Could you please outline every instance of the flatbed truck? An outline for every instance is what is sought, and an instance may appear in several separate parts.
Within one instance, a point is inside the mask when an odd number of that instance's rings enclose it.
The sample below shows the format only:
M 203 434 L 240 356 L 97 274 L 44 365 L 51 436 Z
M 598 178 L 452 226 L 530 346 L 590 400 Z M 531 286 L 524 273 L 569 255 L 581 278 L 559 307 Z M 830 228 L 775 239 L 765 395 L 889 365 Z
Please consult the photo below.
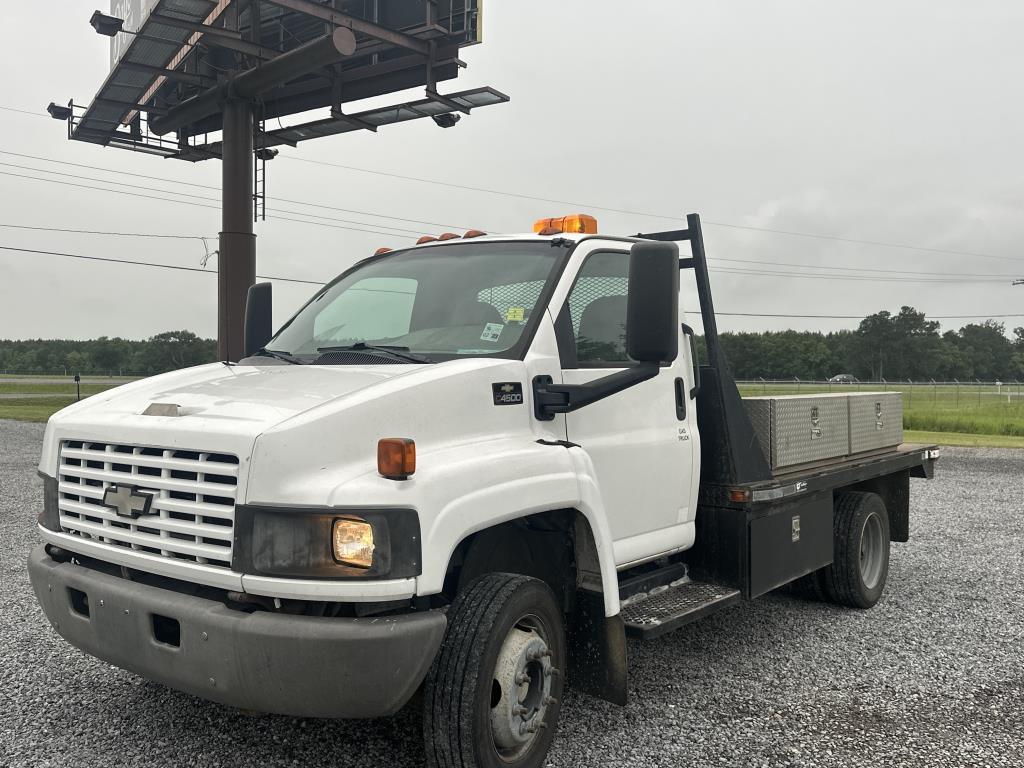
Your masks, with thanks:
M 871 608 L 886 584 L 891 541 L 908 541 L 910 478 L 931 478 L 939 452 L 935 446 L 900 444 L 781 466 L 754 427 L 719 342 L 699 216 L 689 215 L 686 229 L 618 238 L 598 233 L 593 218 L 576 215 L 539 222 L 532 234 L 505 236 L 446 234 L 397 251 L 383 249 L 339 275 L 272 336 L 269 284 L 252 287 L 246 317 L 246 358 L 167 373 L 96 395 L 55 414 L 47 425 L 39 470 L 45 491 L 37 528 L 43 540 L 27 563 L 36 597 L 55 630 L 71 644 L 105 661 L 185 692 L 233 707 L 305 717 L 357 718 L 387 716 L 414 700 L 422 706 L 426 760 L 430 766 L 541 766 L 552 741 L 566 685 L 625 705 L 627 636 L 651 639 L 709 614 L 789 584 L 810 596 L 855 608 Z M 681 274 L 695 281 L 707 355 L 703 366 L 680 299 Z M 784 437 L 817 448 L 828 435 L 818 405 L 795 403 L 811 419 Z

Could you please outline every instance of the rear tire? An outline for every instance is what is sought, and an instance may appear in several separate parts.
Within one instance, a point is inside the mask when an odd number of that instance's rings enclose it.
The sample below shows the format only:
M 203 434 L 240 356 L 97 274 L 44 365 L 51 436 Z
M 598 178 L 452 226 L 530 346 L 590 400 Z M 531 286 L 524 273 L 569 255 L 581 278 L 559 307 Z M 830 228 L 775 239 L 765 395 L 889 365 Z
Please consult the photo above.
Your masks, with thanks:
M 887 580 L 890 551 L 890 530 L 888 512 L 879 495 L 862 492 L 848 492 L 838 497 L 834 509 L 834 546 L 833 563 L 821 570 L 821 582 L 828 600 L 841 605 L 864 609 L 873 607 L 881 597 Z
M 544 762 L 554 736 L 563 690 L 566 655 L 564 620 L 552 590 L 542 581 L 520 575 L 499 573 L 481 576 L 458 595 L 448 612 L 448 625 L 441 649 L 427 678 L 424 690 L 423 725 L 427 766 L 434 768 L 539 768 Z

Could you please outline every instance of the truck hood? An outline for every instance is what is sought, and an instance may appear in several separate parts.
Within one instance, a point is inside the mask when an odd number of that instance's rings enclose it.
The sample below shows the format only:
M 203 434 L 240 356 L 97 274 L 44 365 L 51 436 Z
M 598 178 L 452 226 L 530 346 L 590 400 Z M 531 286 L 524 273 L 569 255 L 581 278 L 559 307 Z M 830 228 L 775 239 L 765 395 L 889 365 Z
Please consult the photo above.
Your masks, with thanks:
M 413 371 L 421 366 L 408 364 L 340 367 L 276 365 L 249 366 L 214 364 L 152 377 L 104 392 L 60 412 L 54 419 L 66 427 L 81 419 L 91 425 L 103 424 L 121 429 L 138 424 L 159 425 L 165 429 L 241 433 L 253 436 L 298 414 L 330 401 Z M 178 406 L 178 417 L 142 415 L 153 404 L 172 404 Z
M 40 467 L 45 474 L 55 473 L 59 441 L 69 439 L 191 449 L 202 446 L 243 456 L 249 453 L 256 437 L 266 430 L 314 408 L 424 367 L 411 364 L 333 367 L 282 365 L 244 366 L 216 363 L 164 374 L 123 385 L 75 403 L 52 416 L 47 427 Z M 153 403 L 178 405 L 178 416 L 142 415 Z

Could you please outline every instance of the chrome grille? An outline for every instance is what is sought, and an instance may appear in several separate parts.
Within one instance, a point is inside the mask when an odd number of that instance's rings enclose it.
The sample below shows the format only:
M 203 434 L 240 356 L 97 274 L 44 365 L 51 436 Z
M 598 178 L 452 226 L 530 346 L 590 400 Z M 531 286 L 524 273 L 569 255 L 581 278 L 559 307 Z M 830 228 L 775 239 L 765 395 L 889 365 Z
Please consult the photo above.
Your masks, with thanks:
M 227 454 L 100 442 L 68 440 L 61 443 L 58 479 L 60 522 L 63 531 L 105 545 L 225 568 L 230 568 L 236 490 L 239 470 L 238 457 Z M 115 486 L 130 485 L 152 496 L 151 514 L 135 518 L 124 517 L 103 503 L 105 489 Z

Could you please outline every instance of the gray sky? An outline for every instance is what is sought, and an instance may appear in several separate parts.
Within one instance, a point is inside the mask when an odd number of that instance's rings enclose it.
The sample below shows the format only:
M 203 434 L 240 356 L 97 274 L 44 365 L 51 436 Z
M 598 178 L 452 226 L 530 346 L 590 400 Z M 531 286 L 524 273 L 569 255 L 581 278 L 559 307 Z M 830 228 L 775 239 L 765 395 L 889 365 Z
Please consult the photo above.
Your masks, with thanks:
M 534 219 L 579 211 L 596 214 L 603 232 L 621 234 L 681 225 L 667 216 L 703 215 L 709 258 L 748 260 L 765 264 L 713 261 L 712 267 L 783 272 L 784 276 L 713 272 L 716 307 L 724 312 L 862 315 L 910 304 L 933 315 L 1021 314 L 1004 320 L 1009 328 L 1024 324 L 1024 287 L 1010 287 L 1011 276 L 1024 277 L 1024 102 L 1019 95 L 1024 66 L 1024 4 L 1012 0 L 851 2 L 646 2 L 485 0 L 484 44 L 462 51 L 470 68 L 442 91 L 490 84 L 511 96 L 511 103 L 479 110 L 447 131 L 426 120 L 287 147 L 268 168 L 270 207 L 359 221 L 358 228 L 396 227 L 435 235 L 444 228 L 281 202 L 279 198 L 499 232 L 529 231 Z M 65 140 L 64 126 L 46 118 L 0 110 L 0 150 L 162 177 L 165 183 L 0 154 L 0 223 L 216 237 L 220 223 L 217 191 L 176 184 L 219 184 L 216 161 L 194 165 Z M 0 251 L 0 338 L 123 336 L 136 339 L 179 327 L 215 335 L 215 277 Z M 3 18 L 12 33 L 0 52 L 5 77 L 0 106 L 39 111 L 51 100 L 88 102 L 107 73 L 109 40 L 93 33 L 86 20 L 101 0 L 63 0 L 59 3 L 4 3 Z M 258 273 L 325 280 L 379 247 L 409 245 L 417 234 L 376 234 L 270 219 L 258 225 Z M 197 266 L 204 252 L 199 240 L 134 239 L 0 229 L 0 245 Z M 53 176 L 10 164 L 109 179 L 107 184 L 68 178 L 74 183 L 113 188 L 128 182 L 216 199 L 192 206 L 116 194 L 3 175 Z M 1006 276 L 919 283 L 800 278 L 815 265 L 929 273 L 917 278 L 934 281 L 944 273 Z M 991 254 L 1003 259 L 955 256 L 732 229 L 712 222 Z M 721 330 L 855 328 L 856 321 L 721 317 Z M 480 193 L 304 162 L 311 160 L 567 201 L 573 205 Z M 275 323 L 283 322 L 311 293 L 314 286 L 275 284 Z M 595 206 L 655 214 L 642 216 L 599 210 Z M 970 321 L 942 320 L 944 330 Z

